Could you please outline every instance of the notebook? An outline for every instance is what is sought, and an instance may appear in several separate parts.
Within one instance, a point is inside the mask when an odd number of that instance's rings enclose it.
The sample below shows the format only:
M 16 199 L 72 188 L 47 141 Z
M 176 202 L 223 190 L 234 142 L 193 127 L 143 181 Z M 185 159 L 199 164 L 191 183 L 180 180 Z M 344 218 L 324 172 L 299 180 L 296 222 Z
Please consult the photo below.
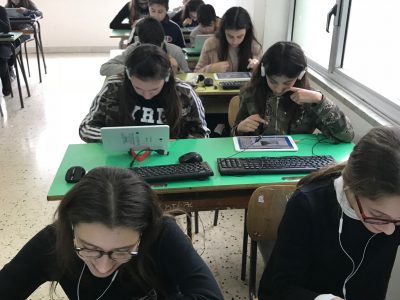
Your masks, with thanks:
M 17 12 L 17 8 L 6 8 L 6 11 L 9 18 L 21 18 L 26 17 L 21 13 Z
M 152 125 L 150 126 L 133 126 L 111 127 L 105 127 L 101 128 L 101 132 L 103 147 L 106 152 L 126 152 L 132 149 L 136 151 L 139 150 L 154 150 L 161 154 L 168 154 L 169 130 L 169 125 Z

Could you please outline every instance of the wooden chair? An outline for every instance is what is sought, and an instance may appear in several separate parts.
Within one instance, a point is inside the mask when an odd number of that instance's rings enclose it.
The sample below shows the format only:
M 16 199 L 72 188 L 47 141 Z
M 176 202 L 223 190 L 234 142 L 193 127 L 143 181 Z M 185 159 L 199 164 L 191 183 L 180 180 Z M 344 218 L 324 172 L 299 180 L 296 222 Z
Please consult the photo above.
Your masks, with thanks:
M 236 119 L 237 114 L 239 110 L 240 102 L 240 98 L 239 96 L 235 96 L 233 97 L 232 97 L 229 103 L 228 110 L 228 122 L 231 128 L 232 128 Z
M 253 193 L 248 204 L 247 217 L 247 230 L 251 240 L 250 259 L 249 290 L 250 299 L 254 299 L 257 296 L 256 285 L 257 246 L 257 242 L 262 241 L 267 241 L 274 242 L 277 237 L 277 231 L 281 220 L 284 213 L 287 202 L 296 187 L 295 185 L 270 185 L 257 188 Z

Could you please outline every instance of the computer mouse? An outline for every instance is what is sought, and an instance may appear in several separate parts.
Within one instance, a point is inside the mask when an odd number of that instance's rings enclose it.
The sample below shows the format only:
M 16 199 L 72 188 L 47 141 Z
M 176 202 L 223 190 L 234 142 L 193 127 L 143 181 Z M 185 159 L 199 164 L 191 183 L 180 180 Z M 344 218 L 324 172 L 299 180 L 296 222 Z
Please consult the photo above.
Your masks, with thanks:
M 214 82 L 212 78 L 208 77 L 204 79 L 204 86 L 213 86 Z
M 71 183 L 76 183 L 84 176 L 86 172 L 84 168 L 80 166 L 72 166 L 74 167 L 70 167 L 67 171 L 65 177 L 66 182 Z
M 190 153 L 183 154 L 183 155 L 179 157 L 179 163 L 190 163 L 201 162 L 203 161 L 202 157 L 199 153 L 195 152 L 188 152 Z

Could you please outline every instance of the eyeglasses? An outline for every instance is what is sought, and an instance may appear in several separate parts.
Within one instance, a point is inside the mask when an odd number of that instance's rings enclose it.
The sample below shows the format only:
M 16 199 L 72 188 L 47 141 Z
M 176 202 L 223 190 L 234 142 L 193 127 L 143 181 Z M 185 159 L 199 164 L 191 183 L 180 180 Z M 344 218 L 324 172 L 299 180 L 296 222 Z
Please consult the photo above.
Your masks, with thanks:
M 390 219 L 374 217 L 368 217 L 365 215 L 358 196 L 356 194 L 355 196 L 356 202 L 358 206 L 358 208 L 361 214 L 362 218 L 365 223 L 379 225 L 384 225 L 392 223 L 397 226 L 400 225 L 400 220 Z
M 79 257 L 86 259 L 96 259 L 100 258 L 104 255 L 106 255 L 111 259 L 118 262 L 123 262 L 121 263 L 127 262 L 133 258 L 134 257 L 138 255 L 138 250 L 140 242 L 140 239 L 135 246 L 136 251 L 109 251 L 105 251 L 94 249 L 89 249 L 87 248 L 74 246 L 74 249 Z

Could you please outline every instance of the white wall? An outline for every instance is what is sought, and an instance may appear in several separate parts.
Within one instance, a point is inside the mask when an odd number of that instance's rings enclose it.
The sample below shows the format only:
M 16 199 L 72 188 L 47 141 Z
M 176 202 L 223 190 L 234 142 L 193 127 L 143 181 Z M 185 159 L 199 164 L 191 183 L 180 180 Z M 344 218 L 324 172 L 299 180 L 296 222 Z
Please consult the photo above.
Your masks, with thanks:
M 109 24 L 112 19 L 128 0 L 115 0 L 111 1 L 101 0 L 73 0 L 65 1 L 33 0 L 44 13 L 44 17 L 41 23 L 43 44 L 47 52 L 58 51 L 72 51 L 76 52 L 81 51 L 87 52 L 92 51 L 106 51 L 111 48 L 117 48 L 119 40 L 109 38 L 110 31 Z M 264 35 L 265 0 L 232 0 L 228 1 L 214 0 L 206 0 L 206 3 L 212 4 L 215 8 L 218 15 L 222 16 L 225 11 L 230 7 L 235 6 L 242 6 L 247 10 L 252 17 L 256 30 L 257 37 L 262 43 Z M 170 0 L 170 7 L 172 8 L 181 3 L 181 0 Z M 272 0 L 267 0 L 267 2 L 277 2 Z M 271 11 L 270 14 L 275 15 Z

